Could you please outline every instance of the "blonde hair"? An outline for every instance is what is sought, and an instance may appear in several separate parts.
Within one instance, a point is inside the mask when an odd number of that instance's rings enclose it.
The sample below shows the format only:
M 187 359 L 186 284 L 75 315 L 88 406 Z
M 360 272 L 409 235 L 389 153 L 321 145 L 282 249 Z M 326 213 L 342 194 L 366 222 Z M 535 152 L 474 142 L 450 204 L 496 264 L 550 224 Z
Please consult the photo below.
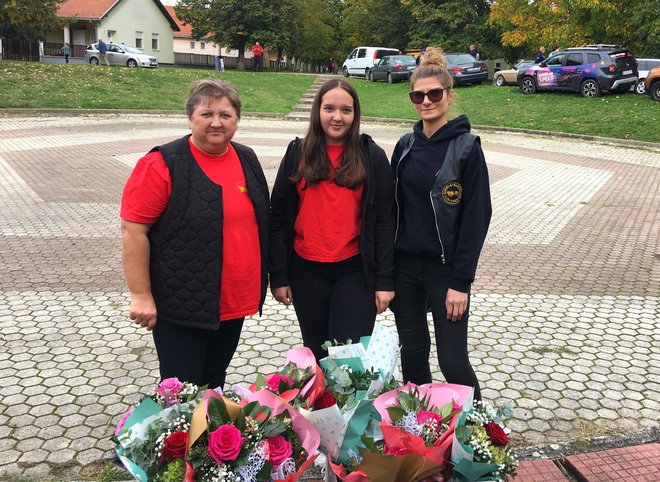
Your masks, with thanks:
M 453 78 L 447 67 L 447 61 L 441 48 L 428 47 L 422 57 L 419 67 L 415 70 L 410 79 L 411 88 L 414 88 L 414 83 L 418 80 L 424 78 L 435 77 L 448 89 L 453 88 Z

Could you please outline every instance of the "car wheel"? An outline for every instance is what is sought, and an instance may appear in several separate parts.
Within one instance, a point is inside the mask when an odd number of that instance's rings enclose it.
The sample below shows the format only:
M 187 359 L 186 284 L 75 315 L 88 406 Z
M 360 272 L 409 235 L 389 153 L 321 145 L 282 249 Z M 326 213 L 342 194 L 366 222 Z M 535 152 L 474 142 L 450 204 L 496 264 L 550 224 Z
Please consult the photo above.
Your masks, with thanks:
M 524 77 L 521 81 L 520 88 L 523 94 L 532 94 L 536 93 L 537 89 L 536 84 L 533 78 L 531 77 Z
M 580 92 L 583 97 L 588 98 L 592 98 L 600 96 L 600 89 L 599 85 L 596 80 L 590 79 L 586 79 L 588 80 L 583 81 L 580 88 Z
M 495 84 L 496 86 L 501 87 L 505 85 L 505 80 L 503 76 L 502 75 L 498 75 L 495 80 Z
M 138 67 L 137 66 L 137 62 L 133 59 L 129 59 L 127 62 L 127 67 L 132 68 Z
M 651 98 L 655 101 L 660 101 L 660 81 L 656 81 L 651 85 L 650 90 L 650 94 Z
M 388 72 L 387 76 L 387 80 L 390 84 L 394 83 L 394 80 L 391 74 L 391 73 Z
M 645 85 L 645 79 L 642 78 L 641 80 L 640 78 L 635 88 L 635 92 L 638 94 L 645 94 L 646 90 Z
M 349 73 L 347 67 L 343 67 L 343 76 L 345 77 L 349 77 Z
M 89 63 L 92 65 L 98 65 L 99 63 L 99 59 L 96 57 L 92 57 L 89 59 Z
M 371 70 L 367 70 L 366 73 L 366 77 L 368 81 L 373 82 L 374 82 L 373 74 L 372 74 Z

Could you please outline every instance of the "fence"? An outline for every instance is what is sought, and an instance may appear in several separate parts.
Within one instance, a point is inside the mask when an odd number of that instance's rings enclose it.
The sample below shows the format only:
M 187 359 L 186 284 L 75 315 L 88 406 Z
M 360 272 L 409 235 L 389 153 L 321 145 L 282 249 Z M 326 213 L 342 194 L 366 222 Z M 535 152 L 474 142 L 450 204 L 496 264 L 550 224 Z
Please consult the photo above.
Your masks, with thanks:
M 2 38 L 2 59 L 7 60 L 34 61 L 37 62 L 40 60 L 39 49 L 39 42 L 35 41 L 29 41 L 14 39 L 8 39 Z
M 63 57 L 61 50 L 63 43 L 57 43 L 43 42 L 44 51 L 43 52 L 45 56 L 56 56 Z M 70 45 L 71 51 L 70 57 L 77 57 L 81 58 L 85 55 L 86 45 L 72 44 L 74 45 Z

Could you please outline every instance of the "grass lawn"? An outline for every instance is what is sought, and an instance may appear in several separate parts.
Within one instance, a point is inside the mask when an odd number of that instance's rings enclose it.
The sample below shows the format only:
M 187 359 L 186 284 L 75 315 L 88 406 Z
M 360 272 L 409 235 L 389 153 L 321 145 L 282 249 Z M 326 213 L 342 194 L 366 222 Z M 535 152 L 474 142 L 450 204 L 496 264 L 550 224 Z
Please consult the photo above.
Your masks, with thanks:
M 243 112 L 287 114 L 313 82 L 313 76 L 293 73 L 259 73 L 231 71 L 220 73 L 206 69 L 181 69 L 177 68 L 137 69 L 97 67 L 77 64 L 53 64 L 0 61 L 0 108 L 15 108 L 134 109 L 140 111 L 155 109 L 182 110 L 190 84 L 195 80 L 206 77 L 220 78 L 235 82 L 243 101 Z M 456 87 L 451 115 L 467 114 L 472 124 L 542 130 L 656 142 L 660 142 L 660 104 L 647 97 L 629 93 L 586 99 L 574 93 L 542 93 L 523 96 L 516 87 L 496 87 L 486 84 L 478 86 Z M 416 119 L 416 113 L 408 99 L 409 84 L 371 83 L 359 78 L 350 78 L 360 97 L 364 116 L 387 118 Z

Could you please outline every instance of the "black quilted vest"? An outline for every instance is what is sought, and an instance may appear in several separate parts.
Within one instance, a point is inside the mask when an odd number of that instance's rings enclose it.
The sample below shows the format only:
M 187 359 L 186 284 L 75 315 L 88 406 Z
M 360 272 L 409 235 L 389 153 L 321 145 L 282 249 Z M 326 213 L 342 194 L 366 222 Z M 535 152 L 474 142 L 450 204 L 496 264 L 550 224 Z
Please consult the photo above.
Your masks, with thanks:
M 207 177 L 192 156 L 187 136 L 154 149 L 160 152 L 169 170 L 172 181 L 172 193 L 165 211 L 148 232 L 150 244 L 150 268 L 151 288 L 157 307 L 158 321 L 199 328 L 217 330 L 219 323 L 221 274 L 223 245 L 222 233 L 223 219 L 222 188 Z M 250 149 L 237 143 L 232 143 L 239 157 L 246 179 L 246 186 L 254 207 L 257 220 L 261 250 L 261 294 L 260 311 L 265 298 L 267 279 L 267 233 L 269 206 L 268 199 L 268 189 L 263 172 L 254 152 Z

